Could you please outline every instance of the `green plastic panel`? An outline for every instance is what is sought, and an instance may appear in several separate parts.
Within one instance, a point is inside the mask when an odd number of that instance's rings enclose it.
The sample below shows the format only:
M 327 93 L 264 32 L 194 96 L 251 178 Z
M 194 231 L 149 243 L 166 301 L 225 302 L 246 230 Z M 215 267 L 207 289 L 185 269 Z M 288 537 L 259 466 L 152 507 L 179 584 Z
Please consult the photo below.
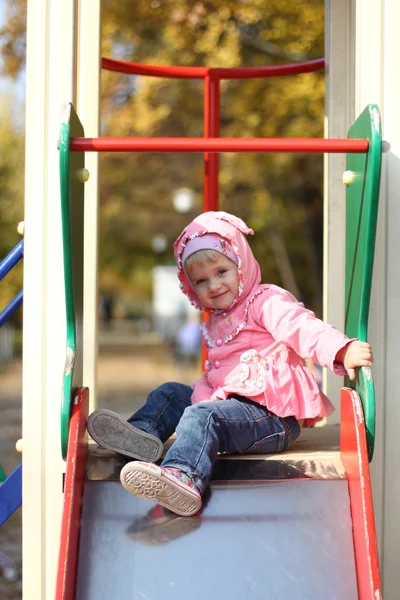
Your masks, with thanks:
M 4 482 L 6 478 L 6 475 L 3 469 L 1 463 L 0 466 L 0 483 Z
M 346 170 L 351 173 L 350 183 L 347 187 L 346 204 L 346 277 L 345 300 L 345 332 L 350 337 L 356 337 L 362 341 L 367 341 L 369 312 L 377 221 L 381 166 L 382 141 L 381 136 L 381 124 L 379 108 L 375 105 L 368 105 L 350 128 L 348 134 L 348 138 L 366 138 L 370 141 L 367 154 L 346 154 Z M 369 459 L 373 457 L 375 430 L 375 399 L 374 386 L 371 369 L 362 367 L 356 382 L 347 381 L 347 385 L 356 389 L 361 398 L 364 412 Z
M 84 131 L 72 105 L 68 104 L 63 107 L 61 128 L 59 142 L 61 211 L 62 219 L 63 251 L 65 291 L 66 317 L 66 360 L 63 381 L 61 412 L 61 441 L 62 457 L 66 459 L 71 404 L 76 389 L 82 387 L 82 346 L 83 310 L 83 256 L 84 232 L 83 228 L 84 220 L 84 185 L 81 179 L 81 174 L 84 167 L 84 153 L 73 152 L 69 153 L 70 137 L 84 137 Z

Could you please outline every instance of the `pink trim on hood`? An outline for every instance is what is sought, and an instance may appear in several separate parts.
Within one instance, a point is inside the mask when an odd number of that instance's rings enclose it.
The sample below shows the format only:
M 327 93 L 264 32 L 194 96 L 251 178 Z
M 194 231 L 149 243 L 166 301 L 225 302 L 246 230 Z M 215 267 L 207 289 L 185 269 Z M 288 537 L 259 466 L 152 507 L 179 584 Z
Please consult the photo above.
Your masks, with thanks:
M 211 234 L 215 234 L 227 240 L 233 249 L 237 257 L 239 285 L 239 293 L 229 309 L 230 310 L 248 297 L 261 280 L 261 273 L 259 265 L 254 256 L 244 235 L 255 234 L 240 218 L 222 211 L 210 211 L 201 214 L 192 221 L 182 232 L 174 244 L 174 254 L 177 264 L 181 290 L 186 294 L 190 301 L 197 309 L 211 313 L 216 311 L 201 305 L 183 268 L 182 254 L 188 241 L 200 236 Z

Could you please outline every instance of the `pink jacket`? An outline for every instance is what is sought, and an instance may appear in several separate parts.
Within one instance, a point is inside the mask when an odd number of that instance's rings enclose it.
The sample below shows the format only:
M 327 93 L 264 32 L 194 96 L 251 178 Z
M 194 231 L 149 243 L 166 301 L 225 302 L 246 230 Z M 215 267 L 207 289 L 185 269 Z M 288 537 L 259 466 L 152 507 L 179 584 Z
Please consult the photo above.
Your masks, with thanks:
M 281 417 L 293 416 L 305 420 L 304 425 L 309 426 L 319 419 L 332 413 L 334 408 L 328 399 L 320 390 L 314 378 L 304 364 L 304 358 L 308 358 L 340 375 L 346 374 L 343 366 L 335 361 L 337 352 L 351 341 L 344 334 L 318 319 L 288 292 L 276 285 L 260 284 L 260 268 L 243 234 L 254 234 L 241 219 L 221 211 L 202 213 L 183 231 L 174 246 L 181 289 L 187 295 L 194 306 L 211 314 L 201 328 L 208 351 L 205 374 L 193 385 L 192 404 L 210 400 L 224 400 L 233 394 L 238 394 L 266 406 L 272 412 Z M 229 241 L 238 258 L 239 294 L 228 311 L 213 311 L 200 305 L 183 268 L 181 257 L 187 240 L 207 233 L 215 233 Z

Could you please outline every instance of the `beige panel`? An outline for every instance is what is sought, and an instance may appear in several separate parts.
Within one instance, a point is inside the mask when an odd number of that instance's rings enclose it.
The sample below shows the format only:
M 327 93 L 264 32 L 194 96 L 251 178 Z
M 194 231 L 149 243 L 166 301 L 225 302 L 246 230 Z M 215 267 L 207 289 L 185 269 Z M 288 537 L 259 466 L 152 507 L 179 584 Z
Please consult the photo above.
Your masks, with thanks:
M 62 382 L 66 348 L 65 333 L 65 304 L 62 265 L 61 221 L 59 195 L 59 159 L 57 146 L 62 102 L 75 101 L 74 62 L 75 49 L 74 34 L 75 2 L 71 0 L 30 0 L 28 6 L 27 57 L 25 231 L 24 286 L 23 425 L 24 450 L 23 457 L 23 560 L 24 564 L 23 589 L 24 600 L 45 600 L 54 598 L 60 531 L 62 504 L 62 484 L 65 465 L 61 458 L 60 439 L 60 409 Z
M 84 272 L 84 303 L 83 362 L 83 384 L 90 388 L 90 413 L 97 406 L 97 371 L 96 367 L 98 352 L 98 177 L 98 153 L 86 153 L 85 165 L 91 176 L 85 185 Z M 77 113 L 84 128 L 86 137 L 99 137 L 99 99 L 100 77 L 100 0 L 93 0 L 89 3 L 83 1 L 79 17 L 79 31 L 78 76 Z
M 353 89 L 349 83 L 353 78 L 353 14 L 351 2 L 347 0 L 327 0 L 325 6 L 325 28 L 326 34 L 325 55 L 327 63 L 326 72 L 326 117 L 325 136 L 331 138 L 346 138 L 348 128 L 354 120 L 353 99 Z M 324 319 L 339 329 L 344 331 L 345 233 L 345 188 L 342 181 L 342 175 L 345 169 L 345 154 L 330 154 L 325 156 L 324 211 L 324 304 L 323 309 Z M 343 379 L 328 371 L 324 375 L 324 383 L 327 394 L 337 410 L 330 418 L 330 422 L 337 424 L 340 420 L 340 390 L 343 384 Z
M 377 235 L 369 325 L 369 339 L 374 349 L 375 359 L 373 370 L 376 393 L 376 442 L 371 471 L 378 544 L 383 580 L 383 585 L 385 578 L 385 563 L 384 498 L 385 476 L 385 451 L 383 441 L 384 431 L 386 378 L 385 373 L 385 353 L 386 337 L 385 332 L 387 287 L 386 266 L 387 257 L 386 224 L 388 200 L 387 181 L 387 156 L 383 156 L 383 161 Z M 358 113 L 369 103 L 376 103 L 380 106 L 383 122 L 385 122 L 384 99 L 386 93 L 383 78 L 384 45 L 383 40 L 385 29 L 383 18 L 383 2 L 364 1 L 357 0 L 357 24 L 355 42 L 355 109 Z
M 383 172 L 380 202 L 380 217 L 373 287 L 373 303 L 371 309 L 370 329 L 376 357 L 374 372 L 377 390 L 377 452 L 372 467 L 374 495 L 378 526 L 383 584 L 383 595 L 386 600 L 396 600 L 399 595 L 398 557 L 400 553 L 400 521 L 398 507 L 400 488 L 397 458 L 400 454 L 400 439 L 397 425 L 400 421 L 400 406 L 398 400 L 398 375 L 400 355 L 398 344 L 400 325 L 399 303 L 400 289 L 398 258 L 400 251 L 399 227 L 400 217 L 398 197 L 400 186 L 400 87 L 398 75 L 398 58 L 400 50 L 398 27 L 400 16 L 399 2 L 388 1 L 375 3 L 369 0 L 368 6 L 360 5 L 360 26 L 358 42 L 358 62 L 359 102 L 374 101 L 380 104 L 383 120 L 383 135 L 390 143 L 390 150 L 383 158 Z
M 45 548 L 45 515 L 44 488 L 36 482 L 43 481 L 45 472 L 44 459 L 45 455 L 42 440 L 44 435 L 43 408 L 45 404 L 45 393 L 44 389 L 45 373 L 44 365 L 46 348 L 43 316 L 46 310 L 46 283 L 43 265 L 45 261 L 45 241 L 41 231 L 46 221 L 46 183 L 43 174 L 43 166 L 47 157 L 47 141 L 44 136 L 47 114 L 46 70 L 48 46 L 48 30 L 46 20 L 37 16 L 47 15 L 47 0 L 32 0 L 28 6 L 26 82 L 26 120 L 25 219 L 24 293 L 23 316 L 24 321 L 23 338 L 23 414 L 22 427 L 24 444 L 23 461 L 23 560 L 24 568 L 23 591 L 25 599 L 44 598 L 45 578 L 44 560 Z
M 397 425 L 400 421 L 400 408 L 398 400 L 398 378 L 399 360 L 398 339 L 400 329 L 398 259 L 400 248 L 399 228 L 400 216 L 398 193 L 400 182 L 400 117 L 398 109 L 400 100 L 400 86 L 398 78 L 398 59 L 400 44 L 397 25 L 400 18 L 400 4 L 393 1 L 357 0 L 356 5 L 355 72 L 355 111 L 359 112 L 367 103 L 373 102 L 380 106 L 383 120 L 383 137 L 390 142 L 390 152 L 383 156 L 383 164 L 375 264 L 374 269 L 369 331 L 369 336 L 375 352 L 374 375 L 376 388 L 377 410 L 376 451 L 371 467 L 384 599 L 389 600 L 398 599 L 398 558 L 400 551 L 400 522 L 398 510 L 398 500 L 400 492 L 400 479 L 397 466 L 397 457 L 400 452 L 400 439 Z

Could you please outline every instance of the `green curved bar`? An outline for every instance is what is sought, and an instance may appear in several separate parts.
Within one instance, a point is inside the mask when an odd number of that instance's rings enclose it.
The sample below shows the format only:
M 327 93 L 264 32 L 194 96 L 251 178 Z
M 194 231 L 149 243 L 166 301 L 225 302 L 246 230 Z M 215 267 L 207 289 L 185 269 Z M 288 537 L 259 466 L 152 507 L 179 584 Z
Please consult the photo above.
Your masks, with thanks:
M 367 341 L 369 313 L 379 197 L 382 145 L 380 112 L 377 105 L 368 105 L 348 131 L 348 138 L 367 138 L 369 142 L 368 152 L 364 154 L 346 154 L 346 170 L 350 172 L 351 177 L 346 194 L 346 276 L 345 299 L 345 332 L 350 337 L 356 337 L 362 341 Z M 347 385 L 356 389 L 361 398 L 364 414 L 369 460 L 373 457 L 375 434 L 375 393 L 371 369 L 362 367 L 359 371 L 357 382 L 346 381 Z
M 83 284 L 83 183 L 79 179 L 79 170 L 84 168 L 84 155 L 80 153 L 69 153 L 70 137 L 84 137 L 84 131 L 71 104 L 63 106 L 59 145 L 60 185 L 63 250 L 66 316 L 66 359 L 64 372 L 61 405 L 61 444 L 62 458 L 66 459 L 68 440 L 69 424 L 71 409 L 72 399 L 76 389 L 82 386 L 82 344 Z

